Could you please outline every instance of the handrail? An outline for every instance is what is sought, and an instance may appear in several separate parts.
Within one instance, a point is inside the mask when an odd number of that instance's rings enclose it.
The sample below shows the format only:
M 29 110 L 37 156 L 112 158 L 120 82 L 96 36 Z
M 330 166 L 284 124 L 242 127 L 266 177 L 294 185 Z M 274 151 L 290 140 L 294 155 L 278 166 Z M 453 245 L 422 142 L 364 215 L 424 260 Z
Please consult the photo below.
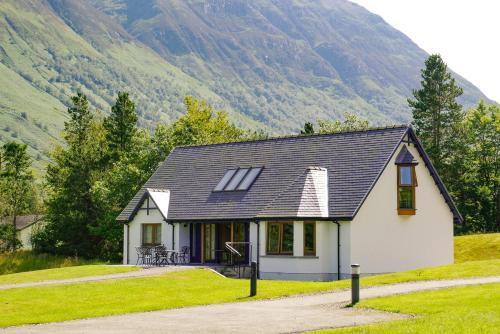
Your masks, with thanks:
M 242 257 L 242 254 L 237 250 L 233 247 L 232 248 L 231 242 L 227 242 L 226 241 L 225 246 L 230 252 L 239 256 L 240 257 Z
M 244 258 L 244 256 L 233 246 L 238 245 L 248 245 L 249 257 L 249 262 L 251 261 L 252 257 L 252 243 L 250 242 L 225 242 L 225 248 L 231 253 L 231 261 L 233 266 L 237 266 L 238 268 L 238 275 L 241 279 L 241 264 L 240 262 L 236 263 L 233 261 L 232 256 L 236 256 L 240 259 Z

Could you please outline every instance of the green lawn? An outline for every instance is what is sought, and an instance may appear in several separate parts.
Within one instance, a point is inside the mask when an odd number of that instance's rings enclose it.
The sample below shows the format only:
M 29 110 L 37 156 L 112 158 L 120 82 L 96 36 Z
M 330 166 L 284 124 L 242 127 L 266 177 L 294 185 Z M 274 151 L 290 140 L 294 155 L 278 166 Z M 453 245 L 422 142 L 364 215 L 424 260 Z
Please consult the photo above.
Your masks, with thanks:
M 445 334 L 468 333 L 499 333 L 500 325 L 500 283 L 488 284 L 414 293 L 366 300 L 355 306 L 392 312 L 416 315 L 414 319 L 406 320 L 400 320 L 364 326 L 320 331 L 315 333 L 327 333 L 338 334 L 371 333 L 375 334 L 384 333 L 434 333 Z
M 500 233 L 492 233 L 490 234 L 483 234 L 460 236 L 454 237 L 455 247 L 455 262 L 458 263 L 469 261 L 496 259 L 500 258 Z
M 39 254 L 29 251 L 18 251 L 10 253 L 0 253 L 0 275 L 39 270 L 43 269 L 58 268 L 82 265 L 96 264 L 100 263 L 96 260 L 86 260 L 79 258 L 58 256 L 46 254 Z
M 39 323 L 135 312 L 156 310 L 199 305 L 279 297 L 300 294 L 330 291 L 350 287 L 350 280 L 326 282 L 258 281 L 258 297 L 249 298 L 249 280 L 226 279 L 206 269 L 196 269 L 187 271 L 171 273 L 159 276 L 87 283 L 12 289 L 0 291 L 0 327 L 32 323 Z M 500 260 L 492 260 L 465 263 L 422 270 L 362 278 L 362 286 L 431 279 L 500 275 Z
M 130 266 L 95 265 L 83 265 L 78 266 L 31 271 L 5 275 L 0 275 L 0 284 L 8 284 L 43 281 L 48 280 L 66 279 L 90 276 L 94 276 L 121 273 L 138 270 L 140 267 Z

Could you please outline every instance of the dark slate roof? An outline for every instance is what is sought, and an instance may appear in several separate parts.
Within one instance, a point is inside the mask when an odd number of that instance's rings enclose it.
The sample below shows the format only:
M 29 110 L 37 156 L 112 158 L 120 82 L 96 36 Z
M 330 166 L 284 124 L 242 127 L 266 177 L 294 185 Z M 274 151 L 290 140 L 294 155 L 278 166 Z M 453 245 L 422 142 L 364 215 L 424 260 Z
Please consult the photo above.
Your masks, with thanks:
M 408 150 L 406 146 L 407 145 L 404 145 L 401 150 L 398 154 L 395 160 L 395 163 L 398 164 L 417 164 L 418 162 Z
M 329 196 L 328 206 L 330 218 L 352 218 L 396 149 L 409 128 L 405 126 L 330 134 L 279 138 L 242 142 L 197 146 L 178 147 L 171 153 L 118 217 L 118 221 L 129 221 L 133 215 L 135 208 L 141 200 L 146 188 L 160 188 L 170 190 L 170 200 L 168 220 L 206 220 L 229 219 L 251 219 L 257 217 L 264 208 L 310 166 L 321 166 L 328 170 Z M 232 168 L 264 166 L 263 171 L 249 190 L 242 192 L 211 192 L 227 170 Z
M 328 216 L 328 188 L 327 169 L 319 167 L 310 167 L 305 170 L 291 183 L 277 194 L 272 201 L 267 204 L 264 209 L 257 214 L 257 218 L 264 217 L 323 217 Z M 315 172 L 324 173 L 319 176 L 315 176 Z

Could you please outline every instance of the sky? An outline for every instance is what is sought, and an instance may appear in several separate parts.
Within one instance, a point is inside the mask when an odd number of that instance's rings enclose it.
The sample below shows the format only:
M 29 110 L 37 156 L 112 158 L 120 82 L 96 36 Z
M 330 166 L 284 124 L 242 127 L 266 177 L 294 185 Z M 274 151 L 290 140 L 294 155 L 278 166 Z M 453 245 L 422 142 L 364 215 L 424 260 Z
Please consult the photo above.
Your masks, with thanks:
M 419 0 L 413 1 L 391 0 L 350 0 L 361 5 L 370 11 L 381 16 L 388 23 L 405 34 L 423 49 L 429 53 L 439 53 L 451 69 L 467 79 L 480 89 L 486 96 L 500 103 L 500 1 L 494 0 Z

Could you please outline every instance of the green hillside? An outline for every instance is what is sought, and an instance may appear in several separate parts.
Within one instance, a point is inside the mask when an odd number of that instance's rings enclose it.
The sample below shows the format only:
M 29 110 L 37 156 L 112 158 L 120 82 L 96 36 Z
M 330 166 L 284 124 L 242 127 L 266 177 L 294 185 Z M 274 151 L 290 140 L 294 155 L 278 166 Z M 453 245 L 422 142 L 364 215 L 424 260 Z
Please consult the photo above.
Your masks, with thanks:
M 64 2 L 65 8 L 86 19 L 91 17 L 97 22 L 87 21 L 82 24 L 83 28 L 97 26 L 92 38 L 85 38 L 66 24 L 47 2 L 8 0 L 0 3 L 0 143 L 13 138 L 27 143 L 36 161 L 35 167 L 40 167 L 47 158 L 46 154 L 59 139 L 65 118 L 65 111 L 70 95 L 80 90 L 86 93 L 93 106 L 106 112 L 120 89 L 130 91 L 139 108 L 141 126 L 151 127 L 158 121 L 172 121 L 183 109 L 183 97 L 188 94 L 202 96 L 218 106 L 223 100 L 199 82 L 163 60 L 151 50 L 130 38 L 118 26 L 98 24 L 107 20 L 102 15 L 90 7 L 79 6 L 78 1 Z M 65 18 L 71 20 L 69 13 Z
M 47 153 L 60 136 L 65 117 L 65 109 L 71 95 L 79 90 L 85 93 L 94 107 L 107 112 L 119 89 L 129 91 L 137 105 L 141 127 L 153 127 L 158 121 L 171 122 L 183 109 L 183 97 L 188 94 L 203 98 L 218 108 L 226 109 L 238 124 L 250 127 L 262 127 L 274 133 L 295 132 L 306 121 L 342 117 L 344 111 L 354 112 L 367 118 L 376 124 L 408 122 L 410 114 L 405 100 L 419 83 L 419 71 L 427 54 L 408 38 L 362 7 L 344 0 L 325 1 L 217 0 L 145 0 L 140 2 L 129 0 L 3 0 L 0 5 L 0 143 L 14 137 L 28 144 L 39 169 L 47 158 Z M 475 87 L 462 78 L 457 79 L 465 91 L 462 101 L 467 107 L 486 97 Z
M 492 233 L 488 234 L 482 234 L 458 236 L 454 238 L 455 250 L 455 262 L 460 263 L 470 261 L 474 261 L 496 259 L 500 259 L 500 233 Z

